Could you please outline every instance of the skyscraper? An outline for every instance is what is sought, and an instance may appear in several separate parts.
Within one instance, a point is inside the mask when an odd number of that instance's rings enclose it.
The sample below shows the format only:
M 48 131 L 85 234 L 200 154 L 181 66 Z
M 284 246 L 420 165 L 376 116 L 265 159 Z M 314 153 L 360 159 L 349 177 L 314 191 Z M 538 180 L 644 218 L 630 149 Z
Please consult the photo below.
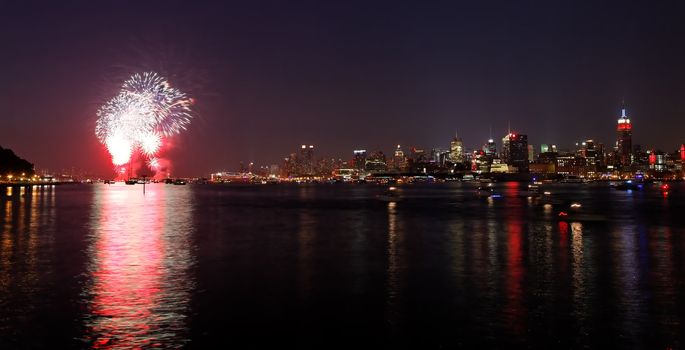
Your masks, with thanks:
M 396 149 L 394 153 L 393 163 L 394 167 L 399 171 L 404 171 L 406 167 L 406 158 L 403 151 L 402 150 L 400 145 L 398 144 Z
M 528 160 L 529 162 L 533 162 L 534 160 L 535 152 L 534 154 L 534 149 L 533 145 L 528 145 L 527 148 Z
M 496 145 L 493 139 L 491 137 L 486 144 L 482 148 L 486 155 L 487 155 L 491 157 L 495 156 L 496 152 Z
M 297 158 L 299 161 L 299 175 L 307 175 L 309 176 L 314 175 L 314 166 L 313 153 L 314 145 L 305 146 L 307 145 L 301 145 L 300 154 Z
M 367 154 L 366 150 L 355 150 L 353 151 L 354 157 L 353 161 L 354 163 L 354 168 L 359 171 L 363 171 L 365 170 L 366 162 L 366 158 Z
M 386 158 L 382 151 L 374 152 L 366 158 L 366 170 L 372 173 L 376 173 L 383 172 L 387 171 L 387 167 Z
M 449 157 L 450 154 L 448 150 L 446 150 L 439 148 L 433 148 L 431 151 L 431 161 L 442 166 Z
M 450 160 L 454 163 L 460 163 L 464 162 L 464 152 L 462 139 L 458 135 L 456 132 L 454 137 L 450 144 Z
M 518 134 L 509 132 L 502 140 L 502 161 L 508 165 L 516 167 L 519 172 L 528 172 L 529 167 L 527 135 Z
M 580 156 L 585 159 L 587 165 L 596 165 L 598 162 L 598 154 L 597 150 L 595 146 L 594 140 L 587 140 L 582 142 L 582 146 L 580 150 Z
M 632 125 L 630 119 L 626 114 L 626 110 L 625 106 L 622 106 L 621 114 L 617 124 L 617 140 L 616 145 L 617 159 L 619 164 L 625 166 L 632 164 Z

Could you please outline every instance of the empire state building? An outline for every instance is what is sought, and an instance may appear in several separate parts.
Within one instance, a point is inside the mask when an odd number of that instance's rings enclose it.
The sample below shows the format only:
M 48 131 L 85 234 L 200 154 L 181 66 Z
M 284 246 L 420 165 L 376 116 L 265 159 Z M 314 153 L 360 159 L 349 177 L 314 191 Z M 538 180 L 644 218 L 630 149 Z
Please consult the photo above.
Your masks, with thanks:
M 631 122 L 629 118 L 626 114 L 626 110 L 625 106 L 623 106 L 620 118 L 618 119 L 617 128 L 617 138 L 616 147 L 618 160 L 620 165 L 632 165 L 632 126 Z

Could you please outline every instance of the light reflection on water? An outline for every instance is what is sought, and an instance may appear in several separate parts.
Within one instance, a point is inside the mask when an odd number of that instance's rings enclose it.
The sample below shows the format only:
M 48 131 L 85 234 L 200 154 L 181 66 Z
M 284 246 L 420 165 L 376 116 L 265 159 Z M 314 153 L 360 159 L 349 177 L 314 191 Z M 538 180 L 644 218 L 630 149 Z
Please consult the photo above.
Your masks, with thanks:
M 507 299 L 507 303 L 504 310 L 509 330 L 517 337 L 523 336 L 524 331 L 523 324 L 519 321 L 525 317 L 526 309 L 523 303 L 523 289 L 522 285 L 525 269 L 523 265 L 523 238 L 522 205 L 511 205 L 506 207 L 507 251 L 506 289 Z
M 305 299 L 311 297 L 314 271 L 316 263 L 314 259 L 314 254 L 316 235 L 316 218 L 312 215 L 308 209 L 302 209 L 299 215 L 299 228 L 297 236 L 299 253 L 298 255 L 299 277 L 298 275 L 299 284 L 300 298 Z
M 685 314 L 680 296 L 685 295 L 685 230 L 678 218 L 683 209 L 685 189 L 671 194 L 617 192 L 603 185 L 554 186 L 552 204 L 522 197 L 518 187 L 511 184 L 495 184 L 503 198 L 479 198 L 467 184 L 403 186 L 399 202 L 386 203 L 375 198 L 384 188 L 373 186 L 190 186 L 150 185 L 144 197 L 140 186 L 113 185 L 65 186 L 0 190 L 0 348 L 34 347 L 97 348 L 199 347 L 230 338 L 262 345 L 270 332 L 277 332 L 284 347 L 295 342 L 321 337 L 321 349 L 335 341 L 376 337 L 378 347 L 389 344 L 416 348 L 483 347 L 506 348 L 526 345 L 539 348 L 616 347 L 682 348 Z M 581 200 L 584 209 L 607 220 L 561 220 L 555 215 L 566 199 Z
M 580 326 L 580 336 L 586 335 L 589 331 L 587 324 L 587 320 L 589 316 L 589 295 L 587 290 L 587 276 L 588 266 L 585 260 L 585 249 L 583 243 L 583 235 L 582 224 L 575 222 L 570 225 L 572 268 L 572 286 L 574 314 Z M 568 232 L 569 226 L 560 224 L 560 229 Z
M 29 328 L 34 327 L 26 316 L 40 311 L 44 303 L 41 299 L 47 289 L 41 284 L 42 278 L 52 272 L 51 266 L 45 264 L 46 258 L 51 252 L 52 232 L 54 232 L 54 188 L 49 186 L 34 186 L 28 189 L 24 187 L 14 188 L 7 186 L 0 204 L 3 212 L 0 218 L 2 222 L 2 230 L 0 234 L 0 348 L 2 348 L 2 341 L 6 334 L 15 334 L 17 328 Z M 51 201 L 44 203 L 41 198 Z
M 96 187 L 92 206 L 88 270 L 89 282 L 83 294 L 87 297 L 88 313 L 84 316 L 88 334 L 84 338 L 95 348 L 136 348 L 152 346 L 178 347 L 187 342 L 189 303 L 194 281 L 188 270 L 194 262 L 191 243 L 193 206 L 189 188 L 171 190 L 161 185 L 149 186 L 145 196 L 141 193 L 140 186 L 122 186 Z
M 400 306 L 401 298 L 401 289 L 402 274 L 404 269 L 402 260 L 403 256 L 402 252 L 404 237 L 402 223 L 398 222 L 396 208 L 397 202 L 387 202 L 387 209 L 388 230 L 387 239 L 387 267 L 385 313 L 385 317 L 388 322 L 389 330 L 391 334 L 397 332 L 397 328 L 401 312 Z

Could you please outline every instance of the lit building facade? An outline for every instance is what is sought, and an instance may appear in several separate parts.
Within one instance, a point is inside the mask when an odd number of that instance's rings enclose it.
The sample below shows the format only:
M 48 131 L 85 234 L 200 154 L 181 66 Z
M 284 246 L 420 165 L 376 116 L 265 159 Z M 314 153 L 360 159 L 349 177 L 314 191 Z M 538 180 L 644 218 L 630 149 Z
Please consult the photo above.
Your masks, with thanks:
M 483 150 L 487 156 L 493 157 L 497 154 L 496 145 L 493 139 L 489 139 L 487 143 L 483 146 Z
M 354 156 L 353 161 L 354 169 L 359 170 L 357 171 L 362 171 L 366 170 L 366 160 L 367 154 L 366 150 L 354 150 L 353 152 Z
M 533 145 L 528 145 L 527 148 L 528 159 L 529 163 L 533 162 L 535 158 L 535 154 Z
M 667 165 L 666 167 L 667 160 L 667 156 L 664 152 L 660 151 L 656 151 L 652 150 L 653 151 L 648 151 L 649 169 L 661 172 L 667 170 Z
M 617 123 L 617 132 L 616 151 L 618 164 L 624 166 L 632 165 L 632 126 L 630 118 L 626 114 L 626 109 L 622 108 L 621 115 Z
M 400 145 L 398 143 L 397 147 L 394 152 L 393 163 L 394 168 L 399 171 L 403 171 L 406 170 L 407 164 L 406 157 Z
M 528 154 L 528 148 L 527 135 L 512 133 L 508 133 L 502 140 L 502 161 L 506 164 L 510 166 L 516 167 L 518 172 L 528 172 L 529 167 Z
M 582 146 L 580 150 L 580 156 L 585 159 L 587 165 L 596 165 L 600 164 L 600 156 L 596 147 L 594 140 L 587 140 L 582 142 Z
M 431 151 L 431 157 L 430 161 L 441 166 L 443 166 L 444 165 L 446 160 L 450 157 L 450 151 L 439 148 L 433 148 Z
M 450 160 L 454 163 L 463 163 L 465 159 L 464 158 L 464 151 L 463 142 L 461 138 L 456 134 L 450 144 L 450 151 L 449 156 Z
M 300 154 L 298 158 L 300 160 L 299 167 L 299 175 L 303 175 L 308 176 L 314 175 L 314 145 L 305 146 L 307 145 L 301 145 Z
M 372 173 L 381 173 L 387 171 L 387 167 L 386 158 L 382 151 L 376 151 L 367 157 L 365 165 L 366 170 Z
M 481 150 L 478 150 L 473 152 L 471 159 L 471 171 L 482 173 L 486 173 L 490 172 L 490 168 L 491 158 L 486 155 L 485 151 Z

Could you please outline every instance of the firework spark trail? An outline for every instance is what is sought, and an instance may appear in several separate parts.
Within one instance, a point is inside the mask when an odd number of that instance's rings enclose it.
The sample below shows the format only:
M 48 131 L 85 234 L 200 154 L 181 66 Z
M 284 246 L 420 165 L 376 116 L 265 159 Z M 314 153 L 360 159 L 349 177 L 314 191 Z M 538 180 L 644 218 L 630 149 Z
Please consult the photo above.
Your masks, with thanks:
M 141 74 L 136 74 L 123 84 L 122 91 L 137 97 L 143 100 L 150 102 L 150 116 L 156 120 L 157 124 L 157 131 L 166 136 L 170 136 L 185 130 L 192 117 L 190 107 L 192 104 L 192 100 L 179 90 L 171 87 L 168 81 L 154 73 L 148 72 Z
M 147 166 L 154 170 L 156 170 L 160 168 L 159 158 L 153 157 L 149 159 L 147 163 Z
M 192 112 L 191 107 L 194 101 L 184 93 L 172 87 L 166 79 L 152 72 L 146 72 L 141 74 L 135 74 L 124 83 L 119 93 L 99 109 L 97 113 L 98 118 L 95 131 L 97 137 L 107 148 L 111 155 L 113 164 L 117 166 L 124 164 L 130 161 L 134 151 L 138 150 L 152 160 L 163 145 L 164 138 L 177 134 L 186 129 L 192 118 Z

